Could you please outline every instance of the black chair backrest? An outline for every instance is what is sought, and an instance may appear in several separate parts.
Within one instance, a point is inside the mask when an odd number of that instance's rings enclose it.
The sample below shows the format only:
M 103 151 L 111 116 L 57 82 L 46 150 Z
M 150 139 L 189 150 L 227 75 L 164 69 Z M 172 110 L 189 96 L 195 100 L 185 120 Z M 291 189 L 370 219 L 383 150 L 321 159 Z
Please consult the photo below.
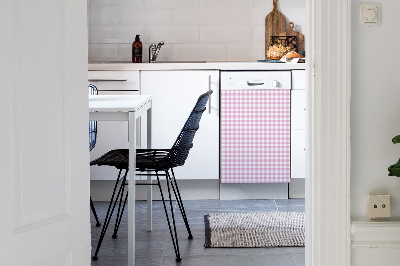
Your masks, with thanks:
M 170 151 L 163 162 L 170 164 L 163 167 L 167 168 L 171 168 L 183 165 L 188 157 L 189 152 L 193 145 L 193 141 L 195 134 L 199 128 L 199 123 L 203 113 L 206 109 L 206 104 L 208 100 L 213 91 L 209 90 L 207 93 L 201 94 L 196 103 L 181 131 Z
M 91 151 L 95 146 L 97 138 L 97 121 L 89 121 L 89 151 Z M 96 87 L 92 84 L 88 84 L 89 94 L 90 95 L 98 95 L 98 91 Z

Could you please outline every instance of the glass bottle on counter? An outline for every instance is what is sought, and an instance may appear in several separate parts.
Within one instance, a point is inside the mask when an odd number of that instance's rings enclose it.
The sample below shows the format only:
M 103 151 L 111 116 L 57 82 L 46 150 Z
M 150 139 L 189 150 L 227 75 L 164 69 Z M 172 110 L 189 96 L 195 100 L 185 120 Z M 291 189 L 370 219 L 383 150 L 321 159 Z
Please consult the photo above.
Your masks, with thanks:
M 140 35 L 136 35 L 135 41 L 132 44 L 132 62 L 135 63 L 142 63 L 142 43 L 140 40 Z

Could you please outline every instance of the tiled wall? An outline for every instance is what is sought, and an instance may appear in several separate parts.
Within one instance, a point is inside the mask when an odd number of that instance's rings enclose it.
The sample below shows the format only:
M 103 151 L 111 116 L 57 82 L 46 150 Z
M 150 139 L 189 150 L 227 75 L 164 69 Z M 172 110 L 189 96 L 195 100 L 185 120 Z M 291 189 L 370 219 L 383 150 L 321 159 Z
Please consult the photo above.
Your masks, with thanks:
M 148 63 L 148 48 L 151 43 L 157 43 L 162 40 L 166 43 L 162 48 L 157 60 L 162 61 L 254 61 L 258 59 L 264 59 L 265 18 L 273 8 L 273 0 L 88 0 L 89 62 L 131 61 L 131 46 L 136 34 L 140 34 L 143 45 L 143 61 Z M 286 17 L 287 23 L 294 22 L 296 30 L 305 34 L 305 0 L 278 0 L 278 10 Z

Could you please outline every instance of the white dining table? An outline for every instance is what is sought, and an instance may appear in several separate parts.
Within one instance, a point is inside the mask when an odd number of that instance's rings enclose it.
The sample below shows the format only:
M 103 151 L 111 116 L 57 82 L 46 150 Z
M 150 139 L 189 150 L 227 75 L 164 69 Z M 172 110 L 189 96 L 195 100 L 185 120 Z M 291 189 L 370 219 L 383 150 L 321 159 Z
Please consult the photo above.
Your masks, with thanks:
M 142 116 L 147 115 L 147 148 L 151 148 L 151 135 L 152 97 L 148 95 L 89 95 L 89 120 L 98 121 L 128 121 L 129 156 L 129 179 L 128 192 L 129 190 L 128 201 L 128 265 L 131 266 L 135 265 L 135 188 L 136 150 L 136 133 L 137 135 L 136 120 Z M 147 230 L 152 231 L 152 186 L 149 185 L 147 189 Z M 147 183 L 151 184 L 152 180 L 151 176 L 148 176 Z M 144 131 L 142 127 L 140 131 Z

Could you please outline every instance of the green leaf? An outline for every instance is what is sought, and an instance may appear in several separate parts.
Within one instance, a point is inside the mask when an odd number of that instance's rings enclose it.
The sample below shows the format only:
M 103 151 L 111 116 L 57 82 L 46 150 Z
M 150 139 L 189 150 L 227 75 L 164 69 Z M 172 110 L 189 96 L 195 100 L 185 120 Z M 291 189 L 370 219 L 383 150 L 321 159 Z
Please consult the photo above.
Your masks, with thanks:
M 398 136 L 395 136 L 392 140 L 393 143 L 395 144 L 400 143 L 400 135 L 396 135 Z
M 389 172 L 388 176 L 395 176 L 400 177 L 400 158 L 397 163 L 393 165 L 389 166 L 388 170 Z

